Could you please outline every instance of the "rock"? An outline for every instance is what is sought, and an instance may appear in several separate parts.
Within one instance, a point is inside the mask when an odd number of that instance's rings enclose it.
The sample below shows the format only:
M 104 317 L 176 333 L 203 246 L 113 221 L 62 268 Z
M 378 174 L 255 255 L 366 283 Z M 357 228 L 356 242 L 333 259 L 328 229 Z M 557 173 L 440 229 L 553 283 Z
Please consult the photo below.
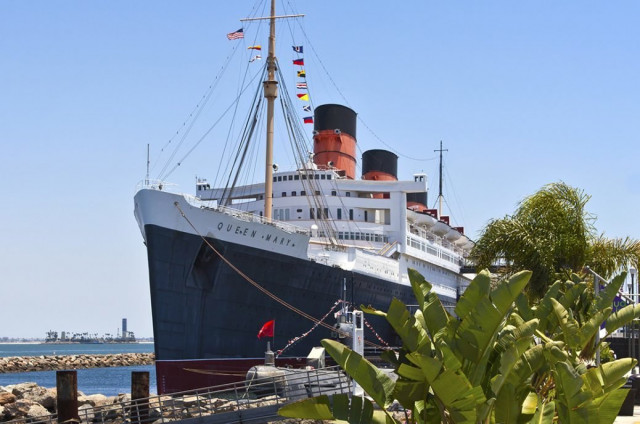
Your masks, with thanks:
M 40 386 L 36 386 L 30 390 L 27 390 L 22 393 L 23 400 L 24 399 L 30 400 L 39 404 L 51 411 L 55 410 L 56 399 L 56 395 L 57 391 L 53 389 L 48 389 Z
M 37 404 L 30 401 L 22 399 L 18 399 L 17 401 L 9 404 L 4 405 L 4 415 L 6 419 L 11 420 L 27 417 L 27 415 L 32 406 Z
M 4 392 L 0 392 L 0 406 L 1 406 L 8 403 L 12 403 L 16 401 L 17 397 L 12 393 L 5 391 Z
M 121 394 L 118 394 L 116 402 L 119 403 L 131 402 L 131 395 L 128 393 L 124 394 L 120 393 Z
M 192 396 L 184 396 L 182 402 L 183 400 L 183 403 L 184 407 L 189 408 L 194 407 L 199 405 L 199 397 L 194 395 Z
M 22 399 L 25 392 L 29 392 L 40 387 L 36 383 L 32 382 L 25 382 L 27 383 L 22 383 L 10 386 L 7 386 L 11 388 L 11 392 L 18 398 L 16 399 Z
M 113 402 L 109 402 L 109 398 L 107 396 L 100 394 L 96 394 L 92 395 L 78 396 L 78 404 L 79 406 L 83 405 L 88 404 L 93 407 L 106 405 Z
M 34 404 L 30 406 L 27 412 L 26 417 L 31 418 L 42 417 L 50 415 L 50 412 L 43 406 L 39 404 L 35 403 Z
M 91 405 L 87 403 L 80 406 L 78 408 L 78 414 L 82 422 L 87 423 L 89 423 L 93 421 L 95 417 L 94 409 L 92 405 Z
M 115 419 L 122 415 L 122 407 L 115 405 L 106 405 L 99 408 L 94 408 L 94 413 L 95 415 L 94 420 L 96 421 L 103 422 Z

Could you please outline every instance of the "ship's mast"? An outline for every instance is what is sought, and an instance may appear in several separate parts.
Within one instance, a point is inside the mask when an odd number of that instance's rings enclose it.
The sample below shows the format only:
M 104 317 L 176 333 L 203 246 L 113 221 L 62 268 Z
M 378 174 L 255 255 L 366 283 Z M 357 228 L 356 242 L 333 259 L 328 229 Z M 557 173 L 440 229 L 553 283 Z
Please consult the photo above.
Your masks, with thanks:
M 242 22 L 268 19 L 270 22 L 270 31 L 268 48 L 267 67 L 268 74 L 267 80 L 263 82 L 263 86 L 264 96 L 267 100 L 266 144 L 265 171 L 264 217 L 267 221 L 271 221 L 272 217 L 273 183 L 273 174 L 274 170 L 273 155 L 274 123 L 274 110 L 275 100 L 278 95 L 278 83 L 275 79 L 276 64 L 275 47 L 275 22 L 277 18 L 293 18 L 305 16 L 303 14 L 275 16 L 275 0 L 271 0 L 271 7 L 270 16 L 265 18 L 263 17 L 241 19 Z
M 438 216 L 441 217 L 442 215 L 443 189 L 442 191 L 443 183 L 443 174 L 442 176 L 443 164 L 442 155 L 443 151 L 448 151 L 448 149 L 442 149 L 442 141 L 440 141 L 440 149 L 436 150 L 433 151 L 435 152 L 439 152 L 440 154 L 439 169 L 439 205 Z
M 264 96 L 267 100 L 266 147 L 265 170 L 265 193 L 264 216 L 267 221 L 271 221 L 272 216 L 273 178 L 273 149 L 274 127 L 274 106 L 278 91 L 277 82 L 275 79 L 275 72 L 276 68 L 275 57 L 275 0 L 271 0 L 270 29 L 267 64 L 268 78 L 263 84 Z

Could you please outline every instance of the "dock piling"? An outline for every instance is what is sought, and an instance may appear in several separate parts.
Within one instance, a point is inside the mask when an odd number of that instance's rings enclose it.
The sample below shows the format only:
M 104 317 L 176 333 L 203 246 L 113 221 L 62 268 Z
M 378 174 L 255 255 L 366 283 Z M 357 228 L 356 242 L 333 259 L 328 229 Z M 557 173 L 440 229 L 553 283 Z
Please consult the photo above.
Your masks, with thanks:
M 132 408 L 131 421 L 134 423 L 144 423 L 149 421 L 149 372 L 145 371 L 133 371 L 131 377 L 131 390 Z
M 56 371 L 57 402 L 58 422 L 61 423 L 79 423 L 78 405 L 77 376 L 77 371 L 74 370 L 70 371 Z

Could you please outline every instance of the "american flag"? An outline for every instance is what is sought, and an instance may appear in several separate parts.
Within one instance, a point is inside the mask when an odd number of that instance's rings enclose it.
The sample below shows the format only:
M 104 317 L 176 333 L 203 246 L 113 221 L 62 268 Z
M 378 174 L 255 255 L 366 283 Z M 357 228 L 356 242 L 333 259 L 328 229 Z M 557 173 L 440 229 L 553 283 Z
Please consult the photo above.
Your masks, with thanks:
M 234 32 L 227 34 L 228 41 L 229 40 L 243 39 L 244 37 L 243 29 L 241 27 L 240 29 Z
M 307 89 L 307 83 L 296 83 L 296 88 L 299 89 Z

